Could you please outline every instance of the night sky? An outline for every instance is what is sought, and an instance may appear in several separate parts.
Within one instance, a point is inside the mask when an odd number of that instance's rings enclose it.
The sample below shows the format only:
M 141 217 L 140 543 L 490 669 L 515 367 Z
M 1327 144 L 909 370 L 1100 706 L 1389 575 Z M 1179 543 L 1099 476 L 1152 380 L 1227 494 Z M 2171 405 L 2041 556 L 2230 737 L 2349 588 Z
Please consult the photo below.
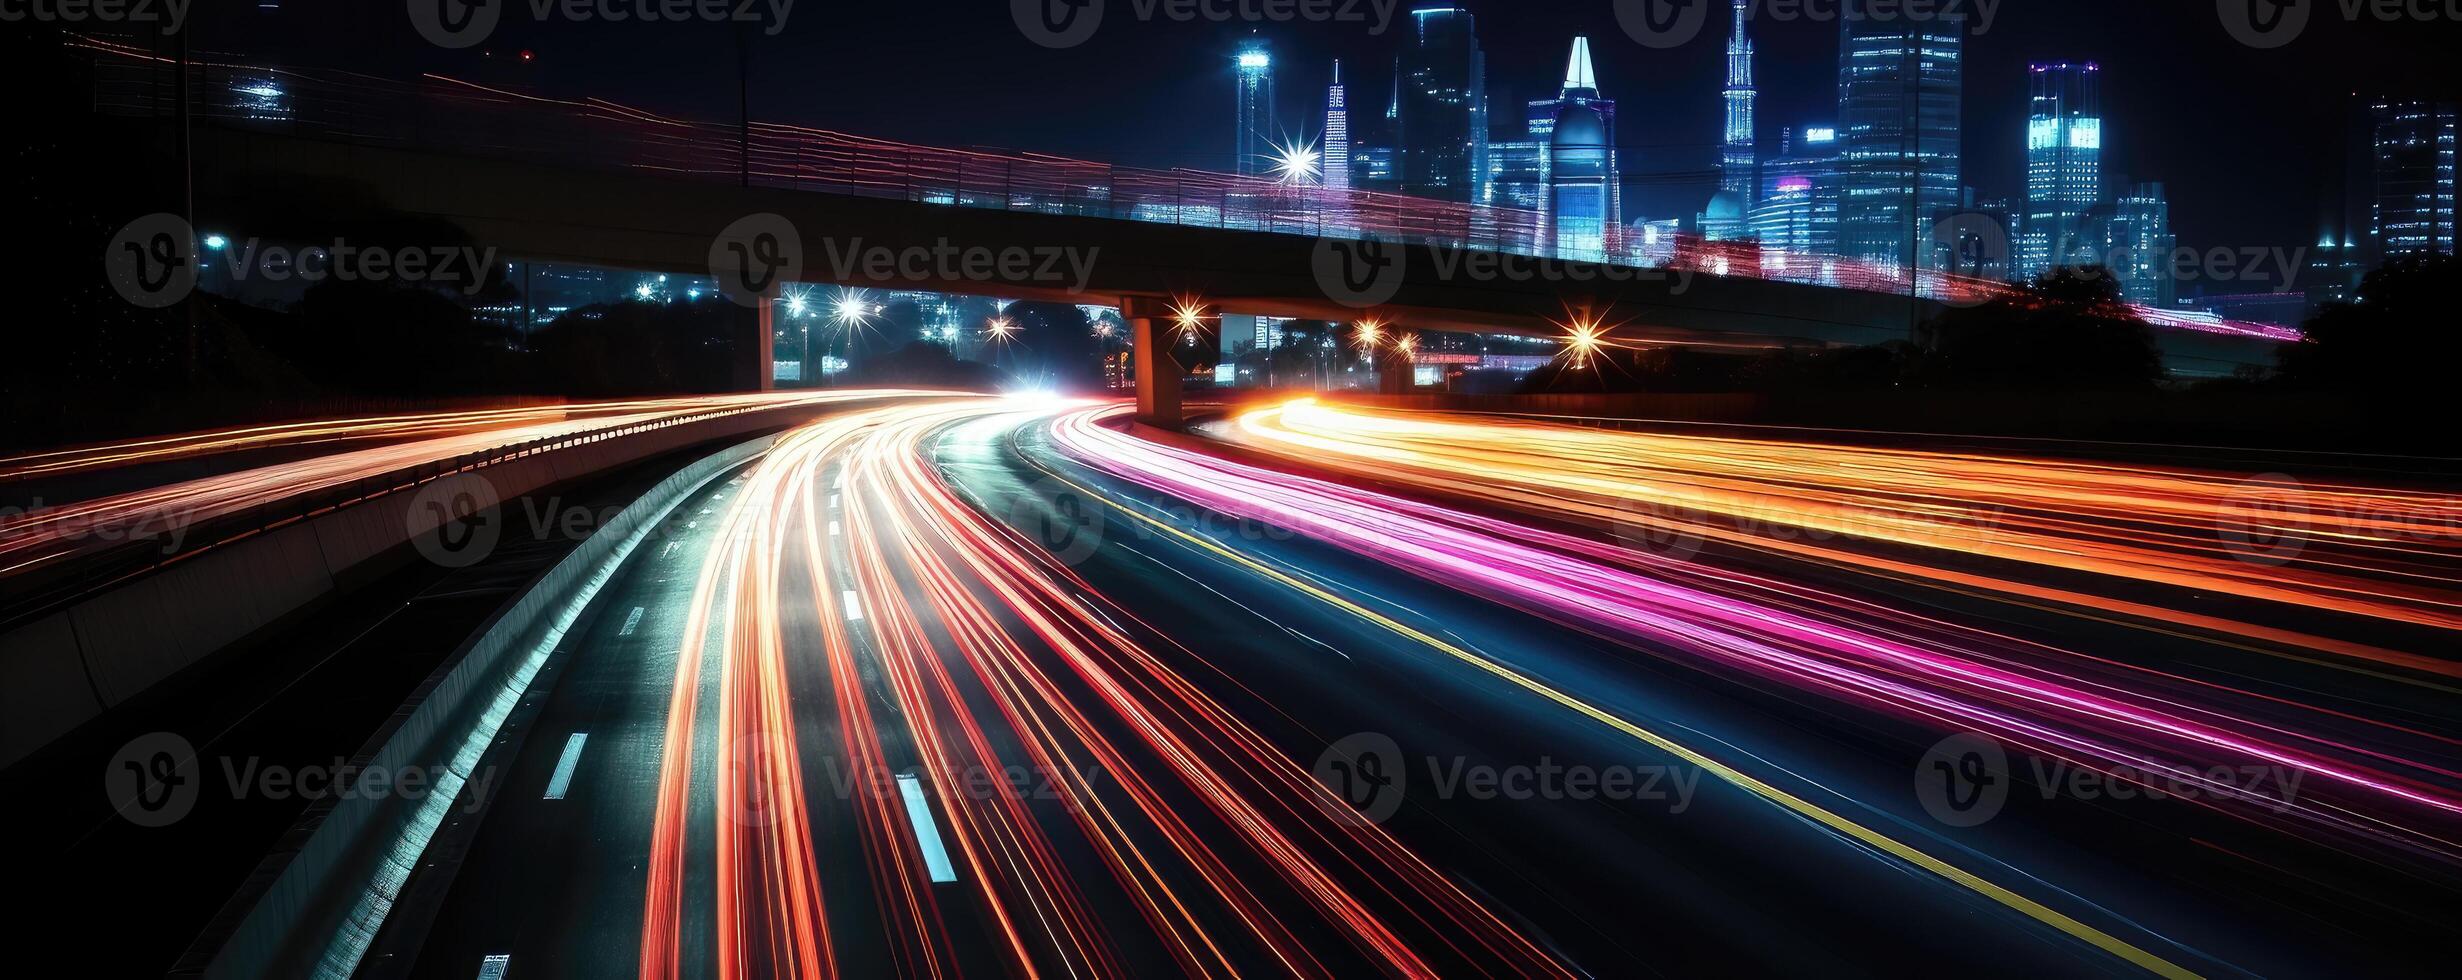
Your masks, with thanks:
M 343 66 L 390 74 L 416 69 L 520 83 L 555 94 L 592 94 L 673 114 L 732 119 L 743 95 L 755 116 L 916 142 L 1029 149 L 1138 165 L 1228 168 L 1233 100 L 1229 50 L 1249 25 L 1137 20 L 1132 0 L 1109 0 L 1101 29 L 1082 46 L 1054 51 L 1030 43 L 1014 25 L 1006 1 L 851 3 L 799 0 L 775 37 L 709 24 L 536 24 L 526 0 L 514 0 L 485 50 L 443 51 L 419 40 L 398 1 L 372 0 L 329 9 L 199 11 L 199 46 L 272 61 Z M 2313 244 L 2341 157 L 2343 124 L 2354 92 L 2456 97 L 2457 24 L 2344 22 L 2337 0 L 2321 0 L 2309 29 L 2287 48 L 2258 52 L 2226 34 L 2210 0 L 2003 0 L 1988 31 L 1968 37 L 1965 121 L 1966 181 L 1988 196 L 2021 199 L 2024 66 L 2034 60 L 2097 60 L 2105 66 L 2106 172 L 2169 183 L 2175 229 L 2185 247 L 2294 247 Z M 1692 213 L 1713 188 L 1726 31 L 1722 11 L 1692 44 L 1661 52 L 1629 40 L 1605 3 L 1465 1 L 1478 18 L 1498 120 L 1518 118 L 1520 102 L 1553 94 L 1573 35 L 1590 35 L 1604 94 L 1618 100 L 1629 218 Z M 1284 126 L 1313 136 L 1331 58 L 1343 57 L 1357 115 L 1379 113 L 1410 3 L 1382 36 L 1363 23 L 1261 25 L 1278 56 L 1278 94 Z M 1761 138 L 1773 145 L 1780 127 L 1835 120 L 1836 24 L 1757 20 Z M 738 33 L 750 33 L 750 88 L 738 88 Z M 506 57 L 526 47 L 538 56 L 525 66 Z

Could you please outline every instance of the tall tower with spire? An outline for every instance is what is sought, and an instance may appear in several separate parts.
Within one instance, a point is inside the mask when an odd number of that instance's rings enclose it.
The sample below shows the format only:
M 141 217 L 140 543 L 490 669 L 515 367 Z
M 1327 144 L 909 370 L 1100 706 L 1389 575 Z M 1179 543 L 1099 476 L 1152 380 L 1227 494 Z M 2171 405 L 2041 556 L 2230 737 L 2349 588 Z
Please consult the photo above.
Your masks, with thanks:
M 1615 102 L 1601 97 L 1586 37 L 1576 37 L 1573 45 L 1562 89 L 1554 102 L 1548 139 L 1547 192 L 1544 210 L 1555 252 L 1564 257 L 1597 260 L 1614 256 L 1621 252 L 1620 172 L 1615 132 Z
M 1329 189 L 1341 190 L 1350 186 L 1351 146 L 1346 90 L 1341 77 L 1341 63 L 1337 58 L 1333 63 L 1332 80 L 1328 87 L 1323 125 L 1322 185 Z
M 1725 91 L 1725 128 L 1721 188 L 1742 196 L 1741 204 L 1748 209 L 1753 202 L 1756 180 L 1755 110 L 1756 94 L 1753 75 L 1754 48 L 1747 31 L 1747 0 L 1733 0 L 1734 27 L 1728 50 L 1728 76 Z

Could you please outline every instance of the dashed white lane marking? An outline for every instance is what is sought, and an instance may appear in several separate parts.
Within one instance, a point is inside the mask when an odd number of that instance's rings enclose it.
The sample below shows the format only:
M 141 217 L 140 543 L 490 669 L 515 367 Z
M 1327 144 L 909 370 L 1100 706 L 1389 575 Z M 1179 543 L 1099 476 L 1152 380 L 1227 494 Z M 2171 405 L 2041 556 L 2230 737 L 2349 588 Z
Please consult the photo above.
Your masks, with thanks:
M 586 732 L 574 732 L 569 736 L 543 797 L 547 800 L 564 800 L 576 770 L 587 736 Z
M 898 774 L 896 778 L 908 816 L 919 845 L 923 849 L 926 866 L 931 881 L 938 883 L 956 882 L 956 873 L 949 859 L 918 778 L 915 774 Z

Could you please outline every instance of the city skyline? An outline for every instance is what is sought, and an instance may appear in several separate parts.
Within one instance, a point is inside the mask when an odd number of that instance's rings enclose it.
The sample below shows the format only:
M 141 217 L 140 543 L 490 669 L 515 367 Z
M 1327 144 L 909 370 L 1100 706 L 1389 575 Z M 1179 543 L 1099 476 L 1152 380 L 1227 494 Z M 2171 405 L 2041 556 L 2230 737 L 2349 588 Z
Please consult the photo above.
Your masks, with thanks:
M 1081 47 L 1060 53 L 1026 41 L 1005 15 L 958 19 L 892 5 L 791 20 L 780 33 L 751 35 L 748 88 L 737 79 L 739 37 L 722 25 L 678 25 L 653 31 L 608 24 L 569 25 L 552 33 L 514 17 L 497 31 L 499 53 L 535 48 L 540 58 L 511 77 L 555 95 L 592 95 L 688 115 L 732 114 L 743 103 L 757 116 L 930 144 L 1003 146 L 1144 166 L 1230 167 L 1228 85 L 1232 45 L 1256 26 L 1274 34 L 1285 118 L 1313 115 L 1332 60 L 1342 58 L 1351 92 L 1370 110 L 1353 116 L 1354 130 L 1383 108 L 1401 25 L 1375 35 L 1366 24 L 1149 22 L 1118 14 Z M 2343 154 L 2322 137 L 2343 127 L 2353 97 L 2456 97 L 2442 54 L 2453 26 L 2386 24 L 2320 16 L 2292 48 L 2260 52 L 2233 41 L 2207 5 L 2148 5 L 2109 0 L 2001 3 L 1991 29 L 1968 40 L 1966 181 L 1990 198 L 2022 200 L 2024 149 L 2021 134 L 2028 63 L 2092 59 L 2128 83 L 2105 95 L 2114 174 L 2169 178 L 2180 239 L 2231 247 L 2312 247 L 2326 227 Z M 1628 215 L 1691 213 L 1717 181 L 1725 37 L 1717 16 L 1692 43 L 1660 52 L 1632 42 L 1606 7 L 1579 6 L 1536 18 L 1481 18 L 1494 104 L 1516 105 L 1553 93 L 1567 40 L 1592 36 L 1607 97 L 1652 103 L 1620 131 Z M 443 54 L 404 29 L 398 9 L 292 7 L 278 10 L 197 10 L 200 45 L 288 62 L 469 71 L 487 64 L 479 50 Z M 1756 17 L 1759 134 L 1765 155 L 1782 129 L 1822 124 L 1834 99 L 1836 25 Z M 918 71 L 901 47 L 853 42 L 859 36 L 909 37 L 963 63 L 964 69 Z M 900 78 L 900 99 L 833 96 L 875 74 Z M 1103 110 L 1051 121 L 1054 99 L 1099 96 Z M 2214 159 L 2228 145 L 2269 159 L 2266 168 L 2231 167 Z M 653 85 L 631 68 L 646 59 L 676 64 Z M 918 115 L 910 105 L 961 104 L 967 112 Z M 1017 82 L 982 87 L 986 76 Z

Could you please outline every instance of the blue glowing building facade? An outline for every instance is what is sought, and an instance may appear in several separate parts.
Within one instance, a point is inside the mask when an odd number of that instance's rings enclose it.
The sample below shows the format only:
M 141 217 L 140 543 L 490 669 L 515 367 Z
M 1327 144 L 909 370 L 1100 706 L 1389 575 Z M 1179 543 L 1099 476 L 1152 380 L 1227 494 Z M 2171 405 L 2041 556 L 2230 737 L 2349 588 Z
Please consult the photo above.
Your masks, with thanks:
M 2105 264 L 2096 241 L 2080 223 L 2102 198 L 2102 153 L 2103 131 L 2099 67 L 2092 63 L 2033 64 L 2029 71 L 2029 108 L 2026 126 L 2026 206 L 2017 248 L 2016 274 L 2032 279 L 2060 266 Z
M 1433 6 L 1412 11 L 1411 35 L 1399 60 L 1397 101 L 1394 121 L 1400 191 L 1415 196 L 1467 204 L 1486 199 L 1488 112 L 1484 54 L 1479 45 L 1471 12 L 1457 7 Z
M 1341 62 L 1335 59 L 1332 69 L 1332 79 L 1327 90 L 1323 124 L 1321 173 L 1323 185 L 1329 189 L 1346 190 L 1351 184 L 1351 142 L 1346 89 L 1341 77 Z
M 1545 180 L 1547 188 L 1544 210 L 1555 253 L 1564 256 L 1599 260 L 1621 251 L 1622 218 L 1619 163 L 1617 155 L 1615 102 L 1601 97 L 1586 36 L 1574 40 L 1546 142 L 1548 149 Z
M 1934 267 L 1941 257 L 1929 247 L 1931 225 L 1958 205 L 1962 184 L 1961 139 L 1963 20 L 1955 17 L 1922 20 L 1851 17 L 1842 19 L 1839 96 L 1842 179 L 1839 226 L 1840 250 L 1847 256 L 1905 270 Z

